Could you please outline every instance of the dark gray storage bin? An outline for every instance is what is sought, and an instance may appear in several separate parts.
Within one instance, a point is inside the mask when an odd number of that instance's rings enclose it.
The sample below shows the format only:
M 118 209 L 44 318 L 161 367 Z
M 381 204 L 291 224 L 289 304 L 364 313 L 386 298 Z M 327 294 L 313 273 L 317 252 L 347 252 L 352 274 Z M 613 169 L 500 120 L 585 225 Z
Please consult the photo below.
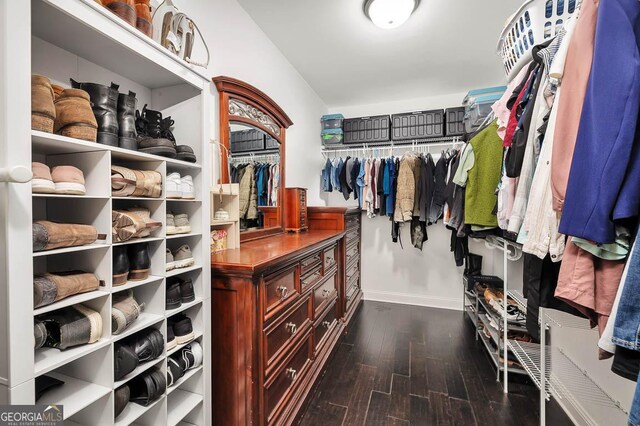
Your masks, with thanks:
M 387 114 L 380 116 L 364 117 L 358 118 L 346 119 L 343 121 L 344 143 L 347 144 L 366 143 L 379 142 L 386 142 L 390 140 L 390 118 Z
M 270 150 L 279 149 L 279 144 L 277 140 L 272 137 L 268 135 L 266 136 L 265 137 L 265 149 Z
M 265 141 L 264 134 L 258 130 L 243 130 L 231 132 L 230 143 L 231 153 L 265 150 Z
M 452 108 L 448 108 L 445 110 L 446 132 L 446 136 L 459 136 L 464 135 L 465 131 L 464 120 L 465 111 L 465 107 L 454 107 Z
M 440 137 L 444 137 L 444 110 L 440 109 L 439 110 L 419 111 L 397 114 L 392 115 L 392 140 L 397 141 Z

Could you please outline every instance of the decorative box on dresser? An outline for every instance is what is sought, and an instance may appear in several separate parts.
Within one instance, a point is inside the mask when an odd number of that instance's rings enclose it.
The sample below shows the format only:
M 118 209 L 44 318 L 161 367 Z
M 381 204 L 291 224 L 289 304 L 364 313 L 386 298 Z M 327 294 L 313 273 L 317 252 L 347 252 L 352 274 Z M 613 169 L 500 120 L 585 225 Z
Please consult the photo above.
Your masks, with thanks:
M 341 316 L 348 325 L 361 302 L 363 294 L 361 288 L 361 210 L 357 208 L 331 207 L 307 207 L 309 230 L 340 230 L 345 232 L 345 236 L 340 243 L 341 268 L 339 272 L 342 277 L 339 282 L 343 285 L 339 288 L 341 307 Z
M 293 422 L 343 330 L 341 293 L 343 272 L 342 250 L 345 233 L 341 230 L 319 230 L 299 233 L 285 233 L 244 243 L 239 248 L 211 255 L 212 281 L 212 342 L 216 355 L 212 360 L 213 408 L 213 424 L 228 425 L 254 425 L 289 424 Z
M 306 195 L 307 191 L 305 188 L 286 188 L 285 191 L 286 204 L 287 208 L 285 210 L 285 230 L 287 231 L 300 232 L 308 229 L 307 208 L 307 199 Z

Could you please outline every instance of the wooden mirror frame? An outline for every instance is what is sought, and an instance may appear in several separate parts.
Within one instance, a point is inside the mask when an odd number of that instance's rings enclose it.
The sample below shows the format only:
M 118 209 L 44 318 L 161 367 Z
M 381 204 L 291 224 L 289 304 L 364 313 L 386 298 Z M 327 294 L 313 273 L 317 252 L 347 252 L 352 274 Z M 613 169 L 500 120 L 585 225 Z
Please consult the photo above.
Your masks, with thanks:
M 285 201 L 284 193 L 285 183 L 285 137 L 286 131 L 293 123 L 283 110 L 268 96 L 258 89 L 247 83 L 237 79 L 225 76 L 219 76 L 212 79 L 220 95 L 219 102 L 220 143 L 230 154 L 230 122 L 240 122 L 258 128 L 278 141 L 280 146 L 280 180 L 278 192 L 277 220 L 278 226 L 265 229 L 248 230 L 240 233 L 240 242 L 253 240 L 284 232 L 284 223 Z M 227 156 L 221 155 L 220 183 L 229 183 L 229 166 Z

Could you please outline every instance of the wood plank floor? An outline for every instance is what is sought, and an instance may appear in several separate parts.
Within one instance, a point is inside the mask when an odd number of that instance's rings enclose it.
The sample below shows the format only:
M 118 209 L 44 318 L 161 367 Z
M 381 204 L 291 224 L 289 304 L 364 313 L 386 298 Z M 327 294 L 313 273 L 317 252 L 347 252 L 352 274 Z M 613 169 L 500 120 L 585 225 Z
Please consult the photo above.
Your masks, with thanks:
M 299 423 L 304 426 L 377 425 L 505 425 L 534 426 L 539 424 L 538 389 L 526 379 L 510 380 L 509 394 L 505 395 L 496 379 L 495 371 L 481 343 L 475 340 L 473 325 L 458 311 L 365 301 L 322 374 L 310 397 L 306 410 Z M 563 418 L 547 424 L 559 425 L 570 424 Z

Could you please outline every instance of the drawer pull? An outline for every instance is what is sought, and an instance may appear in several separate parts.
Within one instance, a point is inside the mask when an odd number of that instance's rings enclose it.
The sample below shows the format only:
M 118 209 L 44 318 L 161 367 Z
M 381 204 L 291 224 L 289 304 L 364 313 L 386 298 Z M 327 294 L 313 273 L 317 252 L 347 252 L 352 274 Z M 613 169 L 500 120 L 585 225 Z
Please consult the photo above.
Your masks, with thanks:
M 280 292 L 281 296 L 280 295 L 281 299 L 287 298 L 286 297 L 288 293 L 288 288 L 285 286 L 281 286 L 276 289 Z
M 323 297 L 327 298 L 331 293 L 331 290 L 327 289 L 324 289 L 322 293 Z
M 291 322 L 290 322 L 286 324 L 286 328 L 289 332 L 291 335 L 295 335 L 295 334 L 297 331 L 297 325 Z
M 352 299 L 351 295 L 347 295 L 346 300 L 349 301 Z
M 286 371 L 287 376 L 293 381 L 295 381 L 297 377 L 297 372 L 296 370 L 292 368 L 288 368 Z
M 324 321 L 322 322 L 322 326 L 323 326 L 328 329 L 331 324 L 329 321 Z

